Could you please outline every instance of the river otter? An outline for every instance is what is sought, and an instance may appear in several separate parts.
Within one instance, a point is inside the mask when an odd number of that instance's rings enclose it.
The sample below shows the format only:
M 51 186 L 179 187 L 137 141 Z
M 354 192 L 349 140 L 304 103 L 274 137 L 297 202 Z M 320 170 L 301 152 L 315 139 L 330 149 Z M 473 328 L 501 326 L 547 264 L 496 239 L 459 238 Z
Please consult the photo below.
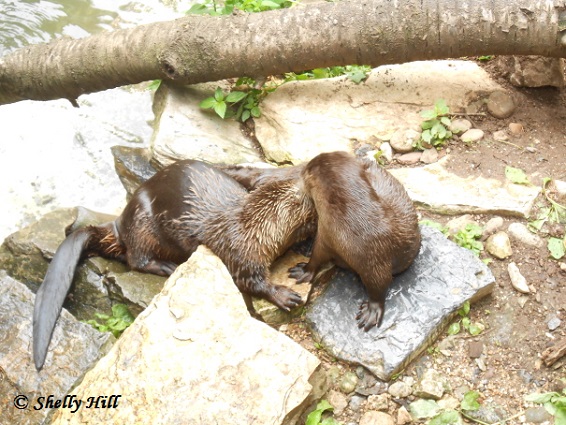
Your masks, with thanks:
M 77 264 L 84 256 L 101 256 L 126 262 L 132 269 L 167 276 L 171 274 L 179 264 L 187 260 L 200 244 L 206 245 L 223 261 L 245 299 L 248 309 L 253 313 L 250 296 L 264 298 L 280 308 L 288 310 L 302 303 L 300 295 L 286 287 L 269 284 L 269 265 L 294 243 L 314 234 L 316 213 L 309 198 L 296 187 L 295 180 L 280 179 L 275 182 L 264 181 L 258 189 L 250 193 L 240 184 L 222 172 L 202 162 L 191 160 L 183 160 L 175 163 L 158 172 L 138 188 L 120 216 L 115 221 L 99 226 L 89 226 L 70 233 L 57 250 L 36 296 L 33 321 L 33 354 L 36 368 L 41 371 L 54 327 L 71 284 Z
M 260 187 L 267 182 L 275 187 L 277 180 L 294 181 L 300 191 L 304 191 L 313 199 L 318 217 L 318 227 L 311 259 L 308 264 L 302 263 L 290 269 L 290 276 L 296 279 L 298 283 L 311 281 L 324 263 L 331 261 L 344 268 L 348 268 L 359 274 L 368 292 L 369 300 L 363 303 L 357 316 L 358 325 L 366 331 L 382 323 L 385 295 L 394 275 L 404 271 L 412 263 L 420 248 L 420 234 L 416 211 L 404 188 L 393 176 L 369 159 L 357 159 L 343 151 L 320 154 L 307 163 L 292 167 L 264 169 L 226 165 L 222 167 L 223 171 L 245 186 L 249 191 Z M 280 191 L 280 199 L 286 196 Z
M 420 246 L 420 235 L 416 211 L 404 188 L 394 177 L 370 160 L 358 160 L 344 152 L 322 153 L 309 162 L 301 172 L 305 192 L 313 199 L 318 216 L 318 226 L 312 254 L 308 264 L 302 263 L 290 269 L 290 276 L 296 278 L 298 283 L 311 281 L 324 263 L 332 261 L 339 266 L 350 269 L 358 274 L 367 290 L 369 300 L 362 303 L 356 317 L 358 326 L 366 331 L 381 324 L 384 308 L 385 295 L 394 275 L 407 269 L 418 253 Z

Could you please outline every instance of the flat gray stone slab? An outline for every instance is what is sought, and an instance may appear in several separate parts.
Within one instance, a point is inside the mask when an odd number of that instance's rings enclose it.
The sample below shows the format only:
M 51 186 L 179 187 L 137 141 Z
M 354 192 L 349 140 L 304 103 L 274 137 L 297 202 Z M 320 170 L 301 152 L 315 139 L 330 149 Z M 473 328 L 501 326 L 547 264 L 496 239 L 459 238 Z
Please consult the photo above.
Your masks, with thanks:
M 384 317 L 381 327 L 365 332 L 357 328 L 355 319 L 360 303 L 366 299 L 365 289 L 355 274 L 340 269 L 330 281 L 324 291 L 313 303 L 307 314 L 307 319 L 316 337 L 327 351 L 339 359 L 364 366 L 380 379 L 387 380 L 425 349 L 445 328 L 465 301 L 475 301 L 492 292 L 495 280 L 489 268 L 470 251 L 461 247 L 450 241 L 440 232 L 427 226 L 421 226 L 423 240 L 420 252 L 412 266 L 405 272 L 397 276 L 387 296 Z
M 412 200 L 418 204 L 437 213 L 450 214 L 482 213 L 528 217 L 536 199 L 540 191 L 540 187 L 515 184 L 509 181 L 492 178 L 478 177 L 461 177 L 446 170 L 445 165 L 450 157 L 445 157 L 438 162 L 422 167 L 394 169 L 390 171 L 404 186 Z M 500 171 L 502 178 L 504 175 L 504 167 L 502 166 Z

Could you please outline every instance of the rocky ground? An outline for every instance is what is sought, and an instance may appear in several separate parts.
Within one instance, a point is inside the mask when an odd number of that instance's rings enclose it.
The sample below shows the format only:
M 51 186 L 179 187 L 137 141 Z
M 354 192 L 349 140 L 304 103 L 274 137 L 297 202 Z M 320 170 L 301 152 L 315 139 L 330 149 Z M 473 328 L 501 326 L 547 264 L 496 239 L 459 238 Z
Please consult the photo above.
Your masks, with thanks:
M 561 391 L 566 388 L 566 362 L 564 358 L 549 368 L 543 363 L 542 352 L 566 340 L 566 260 L 557 261 L 550 258 L 547 243 L 548 236 L 564 237 L 564 224 L 546 223 L 538 234 L 544 241 L 530 241 L 516 237 L 512 223 L 528 224 L 527 220 L 514 217 L 504 217 L 494 220 L 495 216 L 475 215 L 465 218 L 484 226 L 489 222 L 498 228 L 484 230 L 483 239 L 498 229 L 510 235 L 512 253 L 503 260 L 483 250 L 479 257 L 491 260 L 489 265 L 496 279 L 496 287 L 491 295 L 472 306 L 469 316 L 472 323 L 479 322 L 486 328 L 477 337 L 463 331 L 454 336 L 445 332 L 429 348 L 426 354 L 420 357 L 389 383 L 377 382 L 361 368 L 340 363 L 326 355 L 312 339 L 304 323 L 300 319 L 284 327 L 286 333 L 321 358 L 334 387 L 328 398 L 334 408 L 334 418 L 344 424 L 408 424 L 410 404 L 419 399 L 437 399 L 441 409 L 458 408 L 465 393 L 473 389 L 479 393 L 480 410 L 475 415 L 479 423 L 491 423 L 507 419 L 507 423 L 552 423 L 553 419 L 544 409 L 526 401 L 523 396 L 536 392 Z M 496 65 L 487 62 L 485 66 L 492 75 L 512 91 L 517 108 L 511 118 L 495 119 L 489 115 L 468 117 L 476 128 L 483 130 L 485 135 L 481 141 L 472 143 L 452 139 L 443 150 L 450 154 L 448 168 L 458 175 L 495 177 L 491 170 L 508 165 L 524 170 L 532 184 L 540 186 L 546 177 L 566 181 L 566 92 L 555 88 L 519 89 L 511 87 Z M 509 263 L 515 263 L 526 280 L 529 293 L 524 295 L 512 286 L 508 270 Z M 430 379 L 434 382 L 443 382 L 435 395 L 422 392 L 421 383 Z M 455 217 L 433 215 L 421 209 L 422 218 L 436 221 L 445 225 Z M 501 130 L 506 137 L 493 137 L 493 133 Z M 541 195 L 539 204 L 547 205 Z M 391 166 L 399 167 L 395 160 Z

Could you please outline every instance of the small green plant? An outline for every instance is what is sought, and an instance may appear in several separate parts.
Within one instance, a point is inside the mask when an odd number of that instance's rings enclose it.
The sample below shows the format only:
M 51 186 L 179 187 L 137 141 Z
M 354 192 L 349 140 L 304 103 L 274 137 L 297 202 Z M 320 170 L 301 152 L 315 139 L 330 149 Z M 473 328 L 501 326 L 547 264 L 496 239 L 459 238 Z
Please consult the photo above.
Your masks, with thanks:
M 469 301 L 466 301 L 463 305 L 458 311 L 458 315 L 462 318 L 459 320 L 451 324 L 448 329 L 448 335 L 454 335 L 459 334 L 462 328 L 467 331 L 470 335 L 475 336 L 480 334 L 485 328 L 483 324 L 478 322 L 473 323 L 469 317 L 470 307 Z
M 477 60 L 483 62 L 491 61 L 496 56 L 492 55 L 483 55 L 478 57 L 477 56 Z
M 213 96 L 205 99 L 201 102 L 199 106 L 204 109 L 213 109 L 217 115 L 224 119 L 233 117 L 237 120 L 244 122 L 251 117 L 257 118 L 261 116 L 260 103 L 270 92 L 274 91 L 276 87 L 264 85 L 261 89 L 254 88 L 255 80 L 247 77 L 243 77 L 238 80 L 235 85 L 235 89 L 226 94 L 218 87 L 215 91 Z
M 309 413 L 306 420 L 305 425 L 341 425 L 334 418 L 330 417 L 323 419 L 322 418 L 323 413 L 327 411 L 332 411 L 333 409 L 332 405 L 326 400 L 321 400 L 317 405 L 316 409 Z
M 448 236 L 449 232 L 447 228 L 445 227 L 440 223 L 431 220 L 425 219 L 419 221 L 419 224 L 425 225 L 436 229 L 440 231 L 445 235 Z
M 470 223 L 465 226 L 465 228 L 459 231 L 455 234 L 453 238 L 456 243 L 460 246 L 466 248 L 470 250 L 477 256 L 479 256 L 480 252 L 484 249 L 483 244 L 479 239 L 482 235 L 482 227 L 475 224 Z
M 127 306 L 123 304 L 115 304 L 112 308 L 112 317 L 105 314 L 95 313 L 96 318 L 105 322 L 99 323 L 97 320 L 93 319 L 86 322 L 101 332 L 111 332 L 117 339 L 125 329 L 133 323 L 134 319 Z
M 372 67 L 365 65 L 348 65 L 346 66 L 338 66 L 323 68 L 318 68 L 300 73 L 295 73 L 293 72 L 285 74 L 285 82 L 291 81 L 315 79 L 330 78 L 345 75 L 352 81 L 357 84 L 358 84 L 366 80 Z
M 232 14 L 235 9 L 250 13 L 267 11 L 290 7 L 295 1 L 283 0 L 225 0 L 224 2 L 212 0 L 204 0 L 203 2 L 193 4 L 186 14 L 208 15 L 212 16 L 227 15 Z
M 156 79 L 158 80 L 153 80 L 147 87 L 148 90 L 155 91 L 158 89 L 161 84 L 162 80 L 160 79 Z
M 415 147 L 420 150 L 422 150 L 433 147 L 439 149 L 452 137 L 452 133 L 449 129 L 451 122 L 449 116 L 449 109 L 446 103 L 443 99 L 440 99 L 435 102 L 434 109 L 421 112 L 421 116 L 424 120 L 421 125 L 422 131 L 420 140 L 416 142 Z
M 555 425 L 566 425 L 566 390 L 563 390 L 562 394 L 555 392 L 550 392 L 539 394 L 530 394 L 526 396 L 526 400 L 538 404 L 542 404 L 549 413 L 554 416 L 554 421 Z

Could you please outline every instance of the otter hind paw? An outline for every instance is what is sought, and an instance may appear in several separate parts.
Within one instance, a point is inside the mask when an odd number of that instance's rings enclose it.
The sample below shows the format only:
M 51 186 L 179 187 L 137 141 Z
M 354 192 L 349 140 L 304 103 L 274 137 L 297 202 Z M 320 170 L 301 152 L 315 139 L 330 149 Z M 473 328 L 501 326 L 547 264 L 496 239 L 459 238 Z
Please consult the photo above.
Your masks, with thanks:
M 357 324 L 359 328 L 363 328 L 367 333 L 371 328 L 380 326 L 382 321 L 383 317 L 384 306 L 382 302 L 369 300 L 362 302 L 360 306 L 359 311 L 356 316 Z

